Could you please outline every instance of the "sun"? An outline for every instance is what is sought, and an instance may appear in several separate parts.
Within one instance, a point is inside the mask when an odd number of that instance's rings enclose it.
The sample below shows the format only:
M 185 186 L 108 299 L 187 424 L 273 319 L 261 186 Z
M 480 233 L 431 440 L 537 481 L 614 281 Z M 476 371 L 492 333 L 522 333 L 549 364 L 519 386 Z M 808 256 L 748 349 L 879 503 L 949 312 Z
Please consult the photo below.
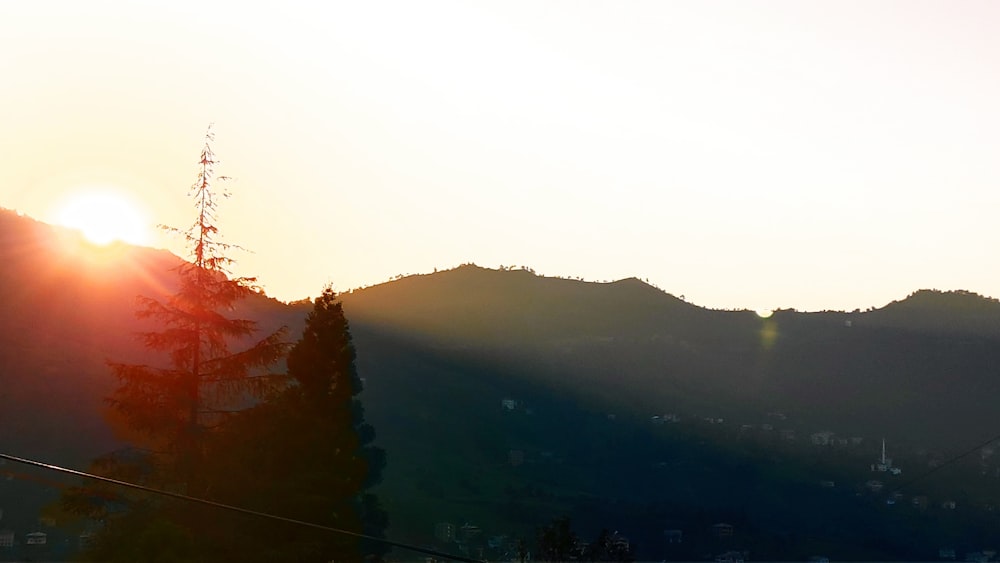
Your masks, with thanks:
M 772 309 L 768 309 L 762 308 L 755 311 L 758 316 L 763 319 L 766 319 L 771 317 L 774 311 Z
M 98 245 L 107 245 L 117 241 L 138 245 L 147 245 L 151 239 L 145 214 L 140 205 L 136 203 L 128 196 L 120 192 L 106 189 L 88 189 L 71 194 L 59 204 L 53 215 L 53 223 L 79 230 L 88 241 Z

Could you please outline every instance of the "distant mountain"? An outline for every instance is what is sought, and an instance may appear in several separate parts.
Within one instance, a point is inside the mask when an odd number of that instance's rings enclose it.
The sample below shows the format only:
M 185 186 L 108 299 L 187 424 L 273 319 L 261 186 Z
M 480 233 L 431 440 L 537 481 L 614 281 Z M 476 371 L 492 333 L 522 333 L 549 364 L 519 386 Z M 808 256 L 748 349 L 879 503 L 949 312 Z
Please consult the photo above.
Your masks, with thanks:
M 783 309 L 766 320 L 749 311 L 714 311 L 696 307 L 634 279 L 602 284 L 536 276 L 526 271 L 495 271 L 469 265 L 432 275 L 413 276 L 342 296 L 354 325 L 432 348 L 471 355 L 567 393 L 651 415 L 676 410 L 741 417 L 756 424 L 767 411 L 791 413 L 817 430 L 831 425 L 852 432 L 895 436 L 922 435 L 935 445 L 947 444 L 960 436 L 981 436 L 991 420 L 992 406 L 981 398 L 1000 389 L 995 367 L 1000 365 L 1000 302 L 965 292 L 918 292 L 904 300 L 867 313 L 799 313 Z
M 919 290 L 902 301 L 895 301 L 882 308 L 864 315 L 865 322 L 872 326 L 890 327 L 926 333 L 941 333 L 964 334 L 971 336 L 989 336 L 1000 339 L 1000 301 L 970 292 L 958 291 Z
M 803 313 L 782 309 L 766 320 L 749 311 L 716 311 L 695 306 L 633 278 L 605 284 L 538 276 L 527 270 L 493 270 L 467 265 L 450 270 L 409 277 L 342 295 L 359 355 L 366 413 L 389 457 L 380 495 L 391 513 L 390 535 L 400 540 L 429 543 L 437 522 L 475 523 L 490 533 L 533 540 L 533 529 L 552 517 L 570 513 L 588 535 L 610 526 L 633 535 L 644 558 L 697 558 L 739 542 L 763 554 L 807 557 L 823 550 L 848 558 L 929 558 L 933 541 L 974 542 L 991 516 L 965 514 L 945 527 L 931 510 L 917 524 L 892 512 L 863 486 L 882 437 L 911 476 L 998 432 L 991 398 L 1000 392 L 1000 303 L 968 292 L 922 291 L 874 311 Z M 104 360 L 153 361 L 131 336 L 142 325 L 133 317 L 135 295 L 160 296 L 170 292 L 179 258 L 166 252 L 124 245 L 96 248 L 67 231 L 0 210 L 0 450 L 81 467 L 92 457 L 119 445 L 101 420 L 102 399 L 114 385 Z M 986 504 L 995 462 L 983 453 L 955 472 L 939 471 L 933 480 L 910 486 L 906 494 L 953 495 L 977 506 Z M 264 331 L 287 325 L 296 339 L 309 305 L 288 305 L 257 294 L 237 312 L 259 321 Z M 735 541 L 722 545 L 708 530 L 721 520 L 738 526 Z M 686 529 L 687 547 L 663 546 L 663 529 Z M 815 447 L 810 436 L 824 431 L 852 446 Z M 45 499 L 38 495 L 5 508 L 5 521 Z M 819 481 L 840 482 L 834 492 L 819 487 Z M 912 542 L 913 526 L 921 526 L 922 542 Z

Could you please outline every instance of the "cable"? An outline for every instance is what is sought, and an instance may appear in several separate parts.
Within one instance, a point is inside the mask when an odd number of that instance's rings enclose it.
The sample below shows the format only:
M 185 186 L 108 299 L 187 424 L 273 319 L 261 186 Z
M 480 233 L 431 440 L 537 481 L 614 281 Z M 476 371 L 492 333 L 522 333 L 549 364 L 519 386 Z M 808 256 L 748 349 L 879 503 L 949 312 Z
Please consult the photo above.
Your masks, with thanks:
M 977 451 L 993 442 L 1000 440 L 1000 433 L 958 455 L 954 456 L 937 466 L 904 482 L 895 488 L 898 491 L 913 484 L 915 482 L 921 480 L 951 464 Z
M 434 550 L 401 543 L 314 523 L 261 512 L 167 491 L 102 476 L 7 454 L 0 452 L 0 459 L 8 460 L 13 462 L 86 478 L 93 479 L 120 486 L 140 490 L 146 492 L 241 513 L 350 536 L 380 543 L 387 545 L 438 557 L 466 563 L 485 563 L 480 560 L 457 556 Z

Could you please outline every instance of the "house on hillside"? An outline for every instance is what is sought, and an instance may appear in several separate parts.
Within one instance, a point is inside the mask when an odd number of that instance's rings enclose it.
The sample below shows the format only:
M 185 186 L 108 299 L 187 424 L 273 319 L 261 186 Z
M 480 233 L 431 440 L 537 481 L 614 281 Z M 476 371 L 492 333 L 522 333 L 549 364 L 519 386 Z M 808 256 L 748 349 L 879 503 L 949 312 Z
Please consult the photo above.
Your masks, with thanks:
M 734 527 L 727 523 L 718 523 L 711 526 L 711 534 L 714 539 L 724 539 L 731 538 L 734 533 Z
M 90 531 L 81 533 L 78 537 L 78 548 L 82 550 L 88 549 L 94 546 L 94 534 Z
M 15 535 L 13 531 L 8 529 L 3 529 L 5 530 L 0 530 L 0 548 L 9 548 L 14 546 L 14 541 Z
M 454 524 L 446 522 L 440 522 L 435 525 L 434 531 L 434 535 L 436 539 L 444 543 L 452 543 L 456 538 L 456 528 Z
M 746 559 L 746 553 L 735 551 L 728 551 L 715 557 L 715 563 L 743 563 Z
M 664 538 L 668 544 L 679 544 L 683 542 L 683 531 L 679 529 L 665 529 L 664 532 Z
M 26 545 L 45 545 L 47 542 L 47 534 L 43 532 L 33 532 L 26 534 Z
M 832 440 L 834 436 L 834 433 L 829 431 L 824 431 L 820 432 L 817 432 L 810 435 L 810 440 L 812 444 L 820 446 L 826 446 L 830 445 Z
M 458 531 L 458 536 L 461 541 L 466 543 L 470 543 L 478 539 L 482 533 L 482 529 L 478 526 L 466 522 Z

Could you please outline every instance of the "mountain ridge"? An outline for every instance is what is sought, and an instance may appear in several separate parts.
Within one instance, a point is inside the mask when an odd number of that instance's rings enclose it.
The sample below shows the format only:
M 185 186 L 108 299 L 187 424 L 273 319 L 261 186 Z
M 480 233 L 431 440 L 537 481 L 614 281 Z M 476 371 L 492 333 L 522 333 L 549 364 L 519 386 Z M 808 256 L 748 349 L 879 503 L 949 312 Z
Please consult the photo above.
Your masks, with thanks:
M 946 454 L 950 446 L 981 441 L 995 410 L 986 398 L 1000 392 L 997 301 L 967 292 L 919 291 L 878 310 L 805 313 L 782 309 L 765 319 L 750 311 L 718 311 L 694 305 L 631 277 L 606 284 L 541 276 L 527 270 L 497 270 L 465 265 L 447 271 L 405 277 L 341 295 L 357 349 L 366 413 L 389 457 L 382 491 L 394 517 L 392 534 L 421 543 L 431 533 L 427 519 L 464 519 L 525 534 L 551 516 L 573 512 L 593 525 L 611 525 L 586 514 L 608 514 L 635 527 L 645 486 L 663 523 L 671 510 L 692 519 L 711 518 L 775 522 L 768 532 L 795 525 L 794 490 L 810 491 L 811 466 L 795 460 L 787 469 L 773 469 L 771 460 L 794 455 L 776 436 L 786 430 L 804 437 L 823 430 L 873 441 L 887 436 L 901 459 L 919 460 L 918 449 Z M 0 273 L 0 374 L 6 447 L 19 454 L 82 468 L 91 457 L 118 446 L 98 414 L 113 383 L 104 360 L 151 361 L 131 335 L 144 326 L 133 318 L 135 294 L 157 296 L 169 291 L 179 258 L 163 251 L 119 246 L 94 253 L 94 246 L 65 246 L 58 229 L 0 211 L 0 254 L 6 266 Z M 257 320 L 265 332 L 284 325 L 294 340 L 310 307 L 254 294 L 235 313 Z M 650 423 L 668 413 L 680 417 L 684 433 Z M 862 449 L 850 455 L 864 460 L 839 471 L 853 475 L 876 454 Z M 733 441 L 743 426 L 757 429 L 752 442 Z M 786 515 L 759 505 L 770 495 Z M 515 450 L 528 461 L 521 470 L 512 463 Z M 696 517 L 694 506 L 712 506 L 713 513 Z M 845 511 L 856 501 L 844 497 L 836 502 Z M 521 406 L 507 411 L 504 399 Z M 647 539 L 659 532 L 643 527 Z

